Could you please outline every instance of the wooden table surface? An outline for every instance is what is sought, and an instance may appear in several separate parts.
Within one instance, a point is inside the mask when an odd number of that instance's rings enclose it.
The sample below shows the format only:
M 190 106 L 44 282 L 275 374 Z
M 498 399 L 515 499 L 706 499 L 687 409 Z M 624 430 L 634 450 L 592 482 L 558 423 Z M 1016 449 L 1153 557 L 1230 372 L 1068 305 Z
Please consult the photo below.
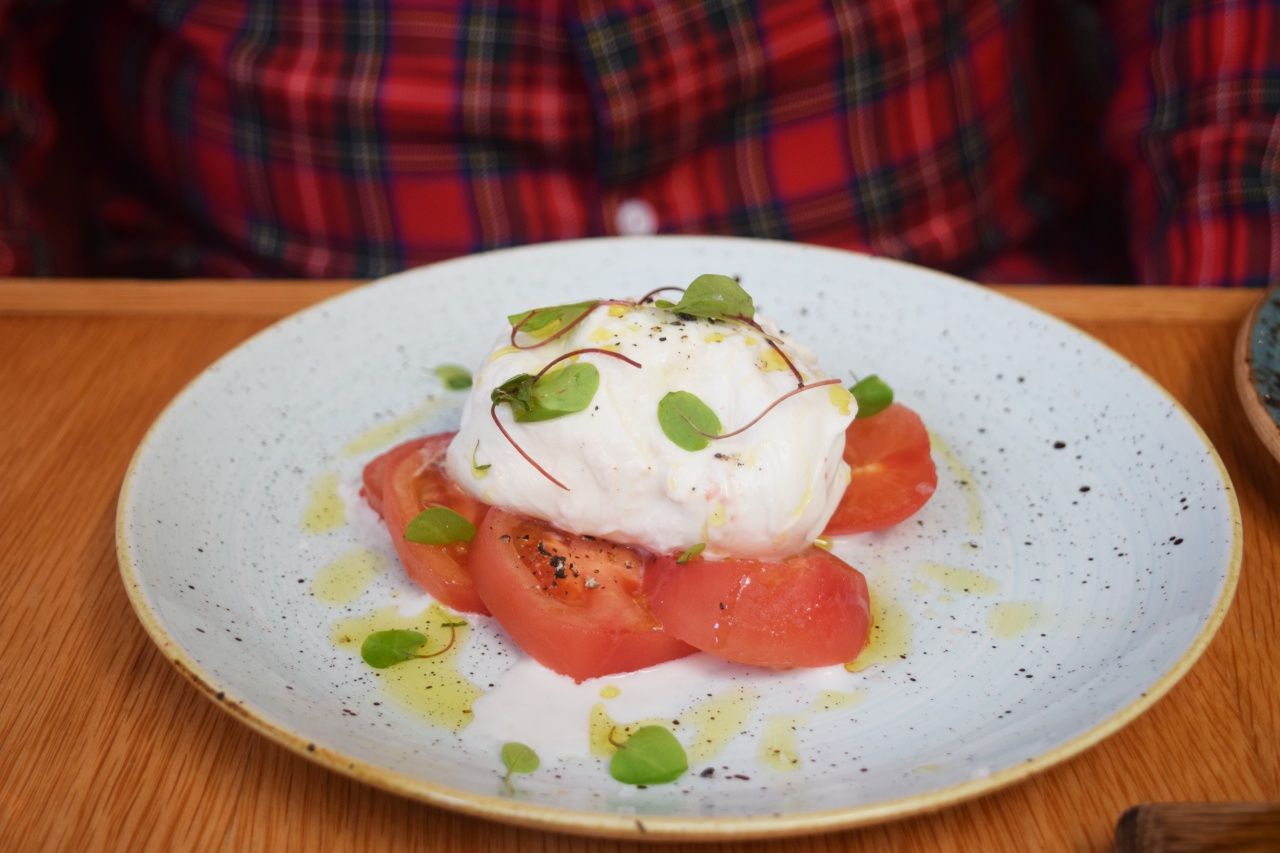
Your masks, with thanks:
M 395 849 L 596 851 L 650 846 L 517 829 L 459 815 L 390 795 L 327 771 L 255 734 L 191 687 L 152 645 L 133 613 L 118 577 L 113 529 L 117 491 L 134 446 L 171 396 L 214 359 L 280 316 L 349 287 L 350 283 L 83 282 L 0 281 L 0 530 L 3 583 L 0 633 L 0 849 Z M 1231 378 L 1233 336 L 1258 293 L 1173 291 L 1154 288 L 1020 288 L 1004 292 L 1068 319 L 1140 365 L 1184 404 L 1218 448 L 1238 491 L 1245 529 L 1244 564 L 1236 600 L 1217 638 L 1187 677 L 1140 719 L 1088 752 L 1021 784 L 940 812 L 890 824 L 785 842 L 787 850 L 1102 849 L 1109 847 L 1116 820 L 1129 805 L 1154 801 L 1280 800 L 1280 472 L 1242 417 Z M 727 842 L 722 849 L 766 849 L 768 842 Z M 717 845 L 668 845 L 707 852 Z

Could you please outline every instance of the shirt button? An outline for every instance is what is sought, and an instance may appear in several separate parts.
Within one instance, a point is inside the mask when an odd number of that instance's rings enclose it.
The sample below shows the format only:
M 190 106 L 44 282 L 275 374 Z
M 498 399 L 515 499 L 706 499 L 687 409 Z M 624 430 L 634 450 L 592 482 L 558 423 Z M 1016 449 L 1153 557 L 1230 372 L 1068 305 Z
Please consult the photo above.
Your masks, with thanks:
M 616 231 L 619 235 L 628 236 L 639 236 L 656 234 L 658 227 L 658 220 L 656 212 L 651 204 L 641 199 L 633 198 L 620 201 L 615 213 L 614 222 Z

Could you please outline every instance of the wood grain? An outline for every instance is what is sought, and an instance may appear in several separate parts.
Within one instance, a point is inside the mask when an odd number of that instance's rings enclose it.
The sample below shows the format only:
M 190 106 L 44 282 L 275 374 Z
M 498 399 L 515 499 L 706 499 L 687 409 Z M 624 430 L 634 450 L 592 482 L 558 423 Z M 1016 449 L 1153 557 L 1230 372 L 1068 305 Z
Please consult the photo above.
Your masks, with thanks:
M 351 280 L 311 281 L 285 280 L 261 280 L 229 283 L 211 280 L 157 281 L 97 281 L 51 279 L 0 279 L 0 314 L 84 314 L 103 316 L 126 314 L 199 315 L 276 318 L 331 297 L 361 284 Z M 1168 288 L 1040 285 L 1005 285 L 990 288 L 1070 321 L 1098 322 L 1143 319 L 1154 321 L 1214 321 L 1238 318 L 1257 300 L 1255 291 L 1176 290 L 1172 299 Z
M 134 446 L 171 396 L 210 362 L 278 315 L 347 287 L 343 284 L 200 284 L 184 298 L 182 284 L 64 282 L 58 300 L 23 284 L 0 284 L 0 543 L 5 583 L 0 600 L 0 849 L 233 849 L 238 850 L 375 849 L 599 851 L 642 850 L 651 846 L 522 830 L 464 817 L 389 795 L 328 772 L 254 734 L 187 685 L 151 644 L 133 615 L 118 579 L 112 527 L 117 490 Z M 1135 289 L 1026 289 L 1011 294 L 1066 316 L 1143 367 L 1188 407 L 1219 449 L 1238 490 L 1245 526 L 1245 558 L 1237 599 L 1217 638 L 1186 678 L 1141 718 L 1084 755 L 1007 790 L 936 813 L 877 827 L 790 841 L 788 850 L 1098 850 L 1110 848 L 1116 820 L 1134 803 L 1280 800 L 1280 699 L 1275 682 L 1280 668 L 1280 571 L 1280 472 L 1241 415 L 1232 384 L 1232 344 L 1255 295 Z M 729 842 L 717 845 L 673 844 L 667 848 L 694 851 L 769 849 L 765 843 Z

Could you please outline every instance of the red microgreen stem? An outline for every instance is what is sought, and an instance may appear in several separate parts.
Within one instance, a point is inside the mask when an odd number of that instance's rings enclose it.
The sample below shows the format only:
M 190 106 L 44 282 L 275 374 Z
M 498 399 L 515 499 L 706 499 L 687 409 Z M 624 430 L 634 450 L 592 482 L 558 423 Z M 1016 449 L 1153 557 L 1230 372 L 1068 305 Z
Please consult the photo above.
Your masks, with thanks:
M 598 300 L 583 310 L 581 314 L 558 330 L 547 338 L 531 345 L 522 345 L 516 342 L 517 334 L 524 325 L 536 312 L 531 312 L 523 319 L 512 327 L 510 339 L 511 346 L 519 350 L 530 350 L 542 347 L 561 337 L 578 325 L 605 301 Z
M 832 378 L 801 386 L 786 393 L 774 401 L 759 414 L 745 425 L 731 432 L 716 435 L 706 433 L 700 430 L 689 421 L 690 427 L 703 436 L 711 440 L 725 439 L 741 434 L 756 424 L 777 406 L 789 398 L 807 390 L 815 388 L 840 384 L 841 380 Z
M 672 286 L 667 286 L 654 289 L 639 298 L 635 304 L 640 305 L 644 304 L 658 294 L 663 292 L 672 291 L 677 291 L 684 293 L 687 288 Z
M 535 381 L 540 378 L 558 363 L 572 357 L 585 354 L 596 353 L 619 359 L 637 368 L 642 368 L 641 364 L 630 358 L 617 352 L 601 348 L 583 348 L 568 352 L 554 359 L 539 370 L 534 376 Z
M 498 403 L 493 403 L 491 407 L 491 418 L 504 437 L 528 463 L 553 484 L 566 491 L 570 491 L 569 487 L 553 476 L 527 453 L 515 440 L 501 422 L 496 413 Z M 546 374 L 548 370 L 558 363 L 574 356 L 589 354 L 600 354 L 621 360 L 634 367 L 639 368 L 643 367 L 640 363 L 628 357 L 616 352 L 600 348 L 583 348 L 563 354 L 542 367 L 534 377 L 534 382 Z
M 611 728 L 607 738 L 609 743 L 617 749 L 622 749 L 626 742 L 619 742 L 613 737 L 617 731 L 617 727 L 616 725 Z
M 776 340 L 753 319 L 742 316 L 732 318 L 748 325 L 757 330 L 761 334 L 772 349 L 781 357 L 795 377 L 797 381 L 799 389 L 803 389 L 805 385 L 803 377 L 795 365 Z
M 530 465 L 551 482 L 565 491 L 569 491 L 568 487 L 548 472 L 523 449 L 508 432 L 499 419 L 496 412 L 498 403 L 493 403 L 491 407 L 491 418 L 504 437 Z
M 429 654 L 421 655 L 414 656 L 419 659 L 427 659 L 436 657 L 444 654 L 450 650 L 454 645 L 456 640 L 456 626 L 452 624 L 447 625 L 450 631 L 450 637 L 447 644 L 443 648 Z

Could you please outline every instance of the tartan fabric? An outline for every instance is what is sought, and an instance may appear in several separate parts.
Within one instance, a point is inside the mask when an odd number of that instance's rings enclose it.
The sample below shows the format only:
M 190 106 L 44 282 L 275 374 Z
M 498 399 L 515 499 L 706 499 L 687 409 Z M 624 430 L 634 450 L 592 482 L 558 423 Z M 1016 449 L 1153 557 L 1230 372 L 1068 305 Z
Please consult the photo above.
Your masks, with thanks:
M 0 124 L 0 273 L 367 277 L 491 247 L 633 230 L 752 235 L 822 243 L 902 258 L 984 280 L 1132 280 L 1194 285 L 1257 285 L 1280 279 L 1280 12 L 1266 2 L 1018 2 L 1014 0 L 906 0 L 668 3 L 645 0 L 454 2 L 447 0 L 104 0 L 87 9 L 47 0 L 0 0 Z

